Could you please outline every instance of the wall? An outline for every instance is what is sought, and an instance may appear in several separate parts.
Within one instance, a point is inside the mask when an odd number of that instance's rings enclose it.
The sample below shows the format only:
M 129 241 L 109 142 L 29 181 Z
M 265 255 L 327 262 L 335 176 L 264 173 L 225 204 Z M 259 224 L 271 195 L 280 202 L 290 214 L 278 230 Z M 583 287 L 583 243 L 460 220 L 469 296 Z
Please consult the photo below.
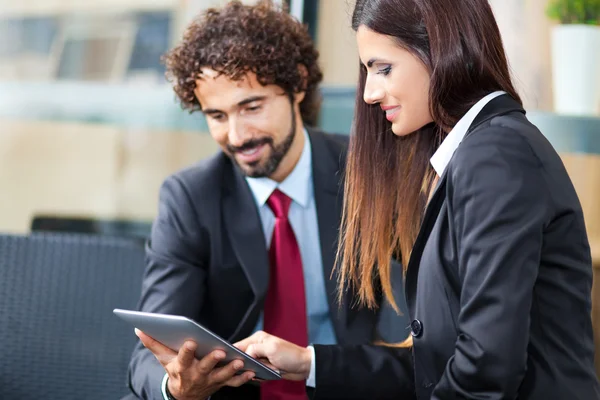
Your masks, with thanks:
M 32 216 L 45 213 L 61 215 L 106 218 L 121 218 L 150 221 L 156 216 L 159 187 L 164 178 L 175 171 L 210 155 L 218 148 L 208 134 L 126 129 L 109 126 L 66 122 L 23 121 L 0 120 L 4 132 L 0 136 L 0 186 L 3 190 L 0 200 L 0 230 L 4 232 L 28 232 Z
M 351 28 L 351 20 L 353 1 L 347 0 L 320 0 L 319 5 L 319 17 L 317 27 L 317 47 L 320 53 L 320 60 L 324 75 L 323 84 L 329 86 L 348 86 L 355 87 L 358 75 L 359 58 L 356 46 L 355 35 Z
M 517 87 L 527 109 L 552 110 L 551 60 L 550 43 L 550 29 L 553 23 L 546 17 L 545 12 L 547 0 L 490 0 L 493 9 L 503 38 L 505 48 Z

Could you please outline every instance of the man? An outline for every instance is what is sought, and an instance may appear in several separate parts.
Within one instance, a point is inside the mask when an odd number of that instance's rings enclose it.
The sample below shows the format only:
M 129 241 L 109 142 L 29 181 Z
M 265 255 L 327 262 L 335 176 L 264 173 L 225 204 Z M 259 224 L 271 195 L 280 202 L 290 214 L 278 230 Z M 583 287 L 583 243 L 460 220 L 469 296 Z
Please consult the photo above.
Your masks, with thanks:
M 262 329 L 304 347 L 313 343 L 347 345 L 364 344 L 375 340 L 376 313 L 336 303 L 336 280 L 332 276 L 342 201 L 341 178 L 347 143 L 346 138 L 324 134 L 312 128 L 318 107 L 318 85 L 322 77 L 317 61 L 318 55 L 305 28 L 290 16 L 264 1 L 253 7 L 233 2 L 223 8 L 208 10 L 188 28 L 181 43 L 166 56 L 167 73 L 184 108 L 192 111 L 201 110 L 206 117 L 210 133 L 223 150 L 219 154 L 168 177 L 161 188 L 159 210 L 147 248 L 147 263 L 140 304 L 141 311 L 187 316 L 233 343 Z M 130 366 L 130 387 L 138 397 L 148 399 L 306 399 L 305 383 L 275 382 L 255 383 L 251 373 L 235 374 L 242 368 L 239 360 L 223 366 L 219 362 L 225 354 L 217 350 L 199 361 L 192 356 L 197 344 L 188 341 L 177 353 L 172 351 L 138 331 L 141 341 L 135 349 Z

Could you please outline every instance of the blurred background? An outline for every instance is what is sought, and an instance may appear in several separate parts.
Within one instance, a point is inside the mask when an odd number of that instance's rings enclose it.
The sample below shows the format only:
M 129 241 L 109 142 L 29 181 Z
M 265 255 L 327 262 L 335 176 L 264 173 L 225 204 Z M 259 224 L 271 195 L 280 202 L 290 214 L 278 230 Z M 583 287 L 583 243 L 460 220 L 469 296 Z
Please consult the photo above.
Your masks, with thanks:
M 203 8 L 224 4 L 220 0 L 0 0 L 0 215 L 0 231 L 22 233 L 39 228 L 108 229 L 145 235 L 156 212 L 158 187 L 167 175 L 214 152 L 217 147 L 207 134 L 203 116 L 182 111 L 165 79 L 160 57 L 178 41 L 186 24 Z M 551 18 L 547 0 L 490 0 L 500 26 L 515 78 L 530 116 L 563 152 L 594 153 L 600 150 L 598 105 L 578 110 L 557 110 L 553 95 L 557 85 L 553 81 L 553 37 L 555 28 L 562 26 L 560 17 Z M 325 130 L 348 133 L 350 129 L 358 62 L 353 33 L 349 27 L 352 0 L 285 0 L 291 13 L 307 24 L 320 52 L 324 72 L 323 93 L 324 101 L 319 123 Z M 581 59 L 575 58 L 575 67 L 567 65 L 566 88 L 577 86 L 572 80 L 582 75 Z M 593 38 L 581 52 L 594 55 L 600 52 Z M 593 78 L 588 77 L 584 86 L 593 88 Z M 568 60 L 578 55 L 561 57 Z M 592 75 L 600 73 L 592 68 Z

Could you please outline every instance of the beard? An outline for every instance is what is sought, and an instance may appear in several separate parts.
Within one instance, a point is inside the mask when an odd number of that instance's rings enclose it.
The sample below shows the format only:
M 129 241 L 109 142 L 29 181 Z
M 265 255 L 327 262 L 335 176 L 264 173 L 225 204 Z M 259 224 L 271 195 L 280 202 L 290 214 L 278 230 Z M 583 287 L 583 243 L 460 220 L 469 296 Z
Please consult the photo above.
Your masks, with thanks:
M 252 139 L 239 146 L 235 146 L 227 145 L 227 149 L 231 157 L 234 162 L 246 176 L 254 178 L 269 177 L 276 171 L 283 159 L 290 149 L 294 140 L 297 126 L 294 111 L 292 105 L 291 115 L 292 121 L 290 131 L 280 143 L 275 144 L 272 138 L 262 138 Z M 255 162 L 244 164 L 243 165 L 238 162 L 235 156 L 236 153 L 254 148 L 261 145 L 266 145 L 271 149 L 266 159 L 262 159 Z

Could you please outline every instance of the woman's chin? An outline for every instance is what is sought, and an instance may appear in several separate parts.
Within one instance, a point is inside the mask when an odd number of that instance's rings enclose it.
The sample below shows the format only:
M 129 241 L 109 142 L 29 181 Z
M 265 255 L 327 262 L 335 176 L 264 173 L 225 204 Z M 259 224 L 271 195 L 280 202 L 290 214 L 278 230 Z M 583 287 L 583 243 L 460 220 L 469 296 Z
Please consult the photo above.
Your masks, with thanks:
M 392 129 L 393 134 L 399 137 L 406 137 L 411 135 L 422 130 L 422 129 L 427 127 L 429 125 L 433 123 L 431 122 L 426 124 L 422 126 L 416 125 L 407 126 L 406 124 L 396 123 L 392 122 L 391 131 Z
M 392 128 L 391 129 L 394 135 L 401 137 L 409 136 L 410 135 L 415 132 L 414 130 L 410 130 L 405 127 L 401 125 L 396 124 L 392 124 Z

